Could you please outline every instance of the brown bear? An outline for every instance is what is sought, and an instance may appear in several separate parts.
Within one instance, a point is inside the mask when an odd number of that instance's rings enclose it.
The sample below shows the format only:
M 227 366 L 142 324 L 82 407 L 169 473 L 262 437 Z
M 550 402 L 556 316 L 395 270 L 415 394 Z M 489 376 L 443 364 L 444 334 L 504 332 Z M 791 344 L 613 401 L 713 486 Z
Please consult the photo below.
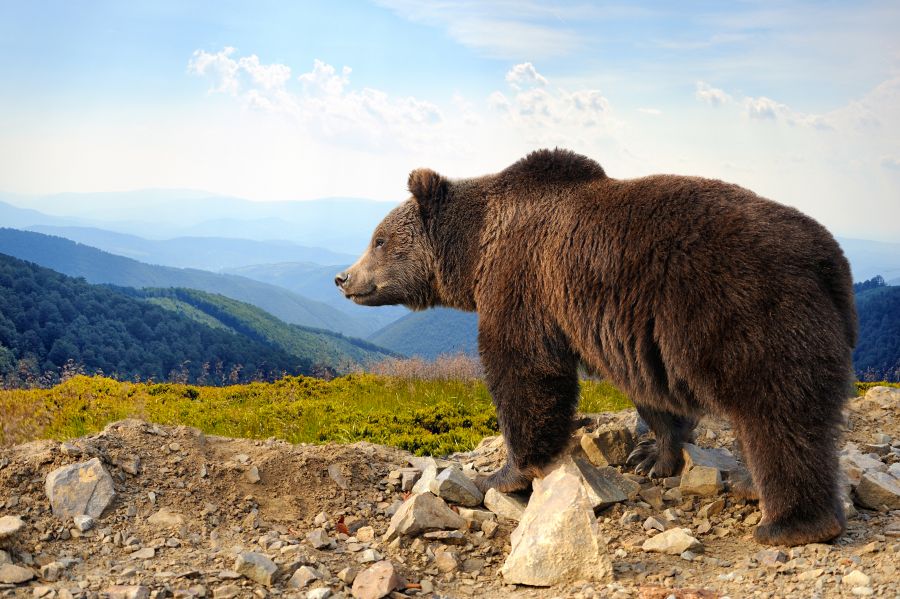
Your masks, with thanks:
M 640 445 L 632 457 L 638 471 L 659 477 L 674 475 L 681 465 L 681 447 L 702 414 L 712 412 L 730 417 L 743 451 L 764 515 L 754 534 L 761 543 L 791 545 L 831 540 L 842 533 L 845 523 L 838 485 L 837 439 L 843 403 L 848 394 L 857 326 L 849 264 L 831 234 L 810 217 L 732 184 L 696 177 L 660 175 L 628 180 L 609 178 L 598 163 L 569 151 L 536 151 L 497 174 L 453 181 L 425 168 L 411 172 L 407 185 L 413 197 L 390 212 L 378 226 L 364 255 L 335 281 L 347 298 L 364 305 L 403 304 L 416 310 L 441 305 L 479 313 L 479 350 L 509 455 L 506 465 L 481 483 L 507 492 L 523 489 L 563 450 L 571 433 L 579 394 L 578 365 L 601 374 L 628 394 L 655 436 L 655 443 Z

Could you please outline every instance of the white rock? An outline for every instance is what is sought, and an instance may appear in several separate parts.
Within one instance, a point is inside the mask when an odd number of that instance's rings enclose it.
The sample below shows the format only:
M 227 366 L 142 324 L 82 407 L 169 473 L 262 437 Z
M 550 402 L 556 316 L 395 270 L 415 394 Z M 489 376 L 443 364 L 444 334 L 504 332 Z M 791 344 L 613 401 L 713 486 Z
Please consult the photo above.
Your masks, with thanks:
M 682 474 L 679 489 L 682 495 L 715 496 L 723 490 L 724 486 L 721 476 L 720 470 L 715 467 L 709 466 L 694 466 Z
M 648 552 L 655 552 L 664 553 L 672 555 L 679 555 L 686 551 L 698 552 L 702 550 L 702 544 L 691 535 L 689 529 L 673 528 L 646 540 L 643 544 L 642 549 Z
M 496 519 L 497 515 L 489 510 L 485 510 L 461 507 L 458 510 L 459 515 L 466 520 L 479 523 L 489 520 Z
M 442 499 L 428 492 L 412 496 L 403 503 L 392 518 L 388 529 L 384 536 L 384 541 L 390 541 L 401 535 L 410 536 L 427 530 L 448 529 L 460 529 L 466 527 L 466 521 L 456 513 L 452 511 Z
M 4 516 L 0 518 L 0 540 L 12 537 L 18 533 L 24 528 L 25 524 L 21 518 L 14 516 Z
M 429 484 L 429 489 L 433 494 L 453 503 L 471 507 L 479 505 L 483 502 L 483 495 L 474 482 L 464 475 L 461 469 L 455 465 L 445 469 L 433 480 Z
M 323 549 L 329 547 L 333 541 L 322 528 L 318 528 L 307 533 L 306 538 L 314 549 Z
M 549 586 L 577 580 L 607 581 L 612 575 L 612 566 L 605 549 L 608 541 L 601 536 L 594 513 L 580 477 L 562 467 L 554 470 L 545 478 L 535 480 L 533 494 L 518 526 L 511 536 L 511 551 L 501 569 L 504 581 L 510 584 L 525 584 L 533 586 Z
M 0 565 L 0 583 L 9 584 L 19 584 L 34 579 L 34 573 L 31 569 L 11 564 Z
M 486 508 L 500 517 L 516 521 L 520 520 L 526 507 L 526 501 L 517 495 L 503 493 L 491 487 L 486 493 L 483 501 Z
M 95 520 L 91 517 L 87 515 L 77 515 L 73 517 L 73 521 L 76 528 L 81 532 L 86 532 L 92 529 L 95 524 Z
M 45 484 L 45 491 L 50 501 L 53 513 L 58 517 L 67 519 L 84 514 L 98 519 L 115 497 L 113 480 L 103 467 L 99 458 L 94 458 L 89 461 L 70 465 L 55 470 L 48 475 Z
M 235 571 L 245 577 L 265 586 L 271 586 L 277 567 L 275 563 L 263 554 L 254 552 L 243 552 L 238 554 L 234 567 Z
M 414 494 L 420 494 L 430 492 L 430 485 L 432 481 L 436 479 L 438 471 L 437 464 L 433 458 L 427 458 L 422 474 L 416 483 L 413 485 L 411 493 Z
M 374 564 L 356 576 L 352 586 L 352 595 L 357 599 L 382 599 L 400 586 L 400 578 L 393 565 L 390 561 L 386 560 Z
M 843 585 L 852 587 L 863 586 L 869 586 L 870 582 L 870 577 L 859 570 L 855 570 L 842 577 L 841 581 Z
M 331 596 L 332 593 L 330 588 L 326 587 L 322 587 L 313 589 L 306 593 L 306 599 L 326 599 Z

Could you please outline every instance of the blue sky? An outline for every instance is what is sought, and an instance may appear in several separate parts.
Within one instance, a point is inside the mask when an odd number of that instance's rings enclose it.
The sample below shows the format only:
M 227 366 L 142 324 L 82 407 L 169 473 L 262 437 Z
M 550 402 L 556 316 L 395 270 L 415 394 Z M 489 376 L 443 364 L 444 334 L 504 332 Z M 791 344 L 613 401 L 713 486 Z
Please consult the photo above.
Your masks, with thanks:
M 615 177 L 668 172 L 723 178 L 804 210 L 840 234 L 900 242 L 900 6 L 895 2 L 661 2 L 629 3 L 393 0 L 324 2 L 2 2 L 0 14 L 0 190 L 23 194 L 169 187 L 199 189 L 257 199 L 301 199 L 332 196 L 402 199 L 407 171 L 426 165 L 456 177 L 495 171 L 538 146 L 564 146 L 592 155 Z

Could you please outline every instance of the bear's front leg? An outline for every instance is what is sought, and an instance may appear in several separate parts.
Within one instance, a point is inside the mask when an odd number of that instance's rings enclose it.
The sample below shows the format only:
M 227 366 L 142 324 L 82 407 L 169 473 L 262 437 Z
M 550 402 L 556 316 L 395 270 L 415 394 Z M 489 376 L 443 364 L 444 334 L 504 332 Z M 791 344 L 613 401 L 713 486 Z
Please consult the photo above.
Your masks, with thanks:
M 527 488 L 533 478 L 542 475 L 543 469 L 554 461 L 568 444 L 573 427 L 574 417 L 579 395 L 576 358 L 561 344 L 554 344 L 538 341 L 528 348 L 516 348 L 505 345 L 495 346 L 480 335 L 482 359 L 488 387 L 491 392 L 507 451 L 507 462 L 501 469 L 477 482 L 483 492 L 492 487 L 504 492 L 513 492 Z M 547 352 L 548 347 L 556 347 L 558 353 Z M 535 346 L 543 350 L 536 356 Z

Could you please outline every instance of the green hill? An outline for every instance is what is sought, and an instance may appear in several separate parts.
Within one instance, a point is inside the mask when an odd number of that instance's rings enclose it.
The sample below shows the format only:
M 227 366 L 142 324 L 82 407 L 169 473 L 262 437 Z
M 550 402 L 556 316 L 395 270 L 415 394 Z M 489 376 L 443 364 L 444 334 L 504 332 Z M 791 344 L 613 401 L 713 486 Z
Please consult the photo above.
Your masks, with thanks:
M 334 332 L 287 324 L 255 306 L 219 295 L 189 289 L 173 288 L 167 289 L 147 289 L 132 292 L 165 309 L 179 313 L 208 326 L 237 333 L 276 347 L 293 355 L 310 359 L 314 365 L 323 366 L 338 372 L 345 372 L 351 367 L 397 355 L 396 353 L 359 339 L 349 338 Z
M 89 282 L 139 288 L 176 287 L 198 289 L 252 304 L 289 323 L 335 331 L 345 334 L 364 337 L 378 328 L 373 324 L 358 320 L 325 304 L 307 298 L 280 287 L 237 276 L 220 274 L 199 270 L 150 265 L 128 258 L 115 255 L 65 239 L 16 229 L 0 228 L 0 252 L 47 267 L 70 276 L 82 277 Z
M 223 329 L 210 327 L 113 288 L 94 285 L 0 253 L 0 373 L 6 385 L 55 383 L 65 367 L 79 366 L 87 373 L 103 373 L 125 379 L 177 380 L 213 384 L 275 378 L 284 373 L 310 373 L 314 369 L 311 358 L 294 355 L 274 345 Z
M 873 286 L 858 292 L 856 298 L 860 332 L 859 341 L 854 352 L 854 367 L 859 380 L 875 380 L 900 381 L 900 286 L 885 286 L 883 282 L 879 285 Z
M 368 340 L 380 346 L 411 356 L 418 356 L 431 359 L 441 354 L 458 353 L 477 355 L 477 315 L 447 308 L 434 308 L 424 311 L 411 313 L 370 336 Z

